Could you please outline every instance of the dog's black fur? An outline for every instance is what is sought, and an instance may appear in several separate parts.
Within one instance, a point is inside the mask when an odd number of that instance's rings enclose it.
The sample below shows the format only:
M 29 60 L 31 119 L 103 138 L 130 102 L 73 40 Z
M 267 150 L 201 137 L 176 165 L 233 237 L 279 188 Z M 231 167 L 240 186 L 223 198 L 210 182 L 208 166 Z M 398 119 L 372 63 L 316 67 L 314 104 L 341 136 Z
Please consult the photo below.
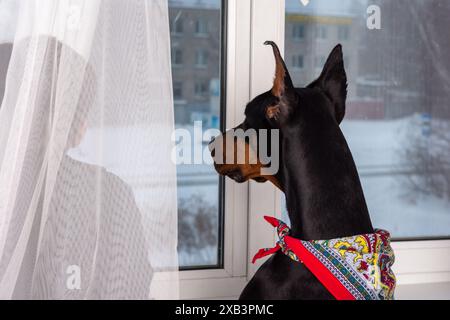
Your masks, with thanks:
M 264 44 L 272 46 L 276 61 L 276 74 L 272 90 L 262 94 L 248 104 L 245 112 L 246 118 L 240 126 L 245 129 L 279 129 L 281 133 L 280 171 L 275 175 L 281 189 L 285 192 L 288 212 L 291 224 L 291 236 L 305 240 L 334 238 L 374 232 L 372 226 L 356 167 L 350 151 L 339 126 L 344 116 L 347 91 L 347 81 L 344 65 L 341 45 L 336 46 L 331 53 L 319 78 L 305 88 L 294 88 L 288 71 L 275 43 L 269 41 Z M 263 264 L 241 294 L 241 299 L 334 299 L 313 274 L 300 263 L 295 262 L 279 251 Z

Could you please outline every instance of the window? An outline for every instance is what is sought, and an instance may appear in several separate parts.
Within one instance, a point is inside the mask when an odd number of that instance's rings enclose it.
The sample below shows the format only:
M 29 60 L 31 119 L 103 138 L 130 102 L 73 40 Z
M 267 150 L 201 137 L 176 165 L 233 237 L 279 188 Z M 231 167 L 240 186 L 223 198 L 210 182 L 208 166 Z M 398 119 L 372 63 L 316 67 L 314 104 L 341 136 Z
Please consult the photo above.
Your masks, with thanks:
M 208 24 L 206 20 L 202 19 L 197 19 L 195 22 L 195 34 L 198 36 L 204 36 L 208 35 Z
M 178 15 L 173 18 L 171 25 L 171 34 L 174 35 L 182 35 L 184 30 L 184 27 L 183 20 L 181 17 L 181 11 Z
M 178 81 L 173 83 L 173 95 L 175 100 L 179 100 L 182 99 L 183 95 L 183 83 Z
M 304 56 L 302 55 L 294 55 L 292 58 L 292 65 L 294 69 L 303 69 L 304 65 Z
M 302 24 L 297 24 L 293 25 L 293 31 L 292 36 L 293 40 L 299 40 L 304 39 L 305 35 L 305 26 Z
M 183 51 L 180 49 L 173 49 L 172 52 L 172 66 L 174 67 L 178 67 L 182 66 L 183 62 Z
M 327 26 L 321 25 L 316 25 L 315 30 L 315 35 L 317 39 L 327 39 L 327 33 L 328 31 Z
M 208 91 L 208 87 L 206 82 L 204 81 L 199 81 L 195 82 L 195 96 L 198 97 L 203 98 L 207 96 Z
M 350 30 L 349 26 L 345 26 L 347 25 L 343 26 L 338 26 L 338 40 L 343 41 L 349 40 Z
M 188 130 L 193 136 L 195 121 L 201 121 L 203 131 L 214 127 L 219 129 L 223 120 L 222 107 L 223 102 L 222 71 L 223 64 L 221 58 L 224 47 L 221 43 L 223 29 L 221 22 L 223 18 L 222 1 L 218 0 L 210 0 L 206 2 L 183 0 L 169 0 L 169 15 L 172 28 L 172 44 L 173 50 L 172 55 L 173 73 L 173 89 L 175 102 L 175 123 L 177 128 Z M 223 265 L 223 209 L 223 179 L 218 176 L 212 165 L 205 164 L 180 164 L 177 169 L 178 187 L 179 231 L 179 261 L 181 269 L 220 269 Z M 200 148 L 205 147 L 209 141 L 203 141 L 201 136 L 199 140 L 189 142 Z M 206 34 L 210 31 L 212 37 L 199 40 L 196 36 Z M 215 25 L 209 30 L 206 21 L 216 21 Z M 183 37 L 176 36 L 183 32 Z M 205 68 L 209 63 L 211 67 Z M 193 29 L 188 30 L 188 26 Z
M 416 0 L 405 2 L 382 0 L 376 1 L 381 11 L 381 30 L 367 28 L 367 8 L 373 2 L 365 1 L 333 0 L 317 0 L 304 7 L 296 0 L 286 0 L 286 31 L 290 22 L 302 19 L 307 27 L 315 27 L 315 39 L 306 39 L 302 46 L 304 53 L 304 61 L 314 61 L 314 68 L 309 69 L 307 64 L 304 70 L 321 70 L 327 55 L 338 42 L 345 40 L 343 46 L 348 83 L 346 119 L 341 126 L 356 162 L 374 226 L 389 230 L 395 239 L 446 238 L 450 236 L 450 124 L 449 88 L 450 70 L 450 38 L 441 31 L 449 28 L 450 2 L 443 0 L 429 2 Z M 313 80 L 317 74 L 292 72 L 293 80 L 297 86 L 305 86 Z M 286 57 L 296 56 L 299 49 L 287 31 L 285 50 Z M 326 28 L 337 30 L 337 37 L 327 36 Z M 298 61 L 294 57 L 293 66 Z
M 203 68 L 207 67 L 208 61 L 208 52 L 204 49 L 198 49 L 196 52 L 196 61 L 195 66 L 198 68 Z

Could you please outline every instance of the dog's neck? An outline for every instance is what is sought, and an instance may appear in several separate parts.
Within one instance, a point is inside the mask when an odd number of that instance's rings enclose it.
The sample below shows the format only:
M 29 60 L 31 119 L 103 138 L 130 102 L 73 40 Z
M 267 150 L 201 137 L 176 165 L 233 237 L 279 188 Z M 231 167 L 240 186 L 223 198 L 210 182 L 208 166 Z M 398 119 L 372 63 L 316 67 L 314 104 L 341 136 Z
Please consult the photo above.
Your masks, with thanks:
M 372 226 L 355 163 L 340 128 L 336 125 L 323 127 L 305 123 L 290 129 L 284 133 L 282 138 L 284 163 L 283 172 L 283 188 L 286 195 L 287 208 L 291 223 L 291 235 L 304 240 L 323 239 L 329 239 L 373 232 Z

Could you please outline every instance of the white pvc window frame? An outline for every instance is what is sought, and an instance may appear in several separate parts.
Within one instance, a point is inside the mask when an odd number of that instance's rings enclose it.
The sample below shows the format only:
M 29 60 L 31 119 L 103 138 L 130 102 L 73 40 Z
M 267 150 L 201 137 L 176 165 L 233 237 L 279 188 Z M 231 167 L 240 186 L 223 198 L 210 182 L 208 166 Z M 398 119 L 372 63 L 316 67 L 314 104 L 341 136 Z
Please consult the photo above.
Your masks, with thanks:
M 261 184 L 253 182 L 238 184 L 227 178 L 225 189 L 224 269 L 188 271 L 180 271 L 180 299 L 206 299 L 237 298 L 248 281 L 263 262 L 261 261 L 254 265 L 250 263 L 251 258 L 260 248 L 273 246 L 276 240 L 276 233 L 262 219 L 263 215 L 272 215 L 281 218 L 281 192 L 269 183 Z M 271 88 L 274 72 L 273 51 L 262 43 L 267 40 L 274 40 L 284 53 L 285 17 L 285 0 L 228 0 L 227 43 L 227 106 L 226 111 L 227 127 L 230 128 L 242 122 L 244 109 L 248 101 Z M 396 254 L 396 261 L 394 267 L 399 285 L 412 284 L 426 284 L 442 282 L 450 282 L 450 240 L 425 240 L 423 241 L 410 241 L 394 242 L 393 247 Z
M 398 285 L 421 284 L 426 284 L 444 282 L 450 282 L 450 240 L 423 240 L 419 241 L 401 241 L 393 242 L 393 246 L 396 256 L 394 267 Z M 269 89 L 274 70 L 272 52 L 259 45 L 264 40 L 268 39 L 276 41 L 282 51 L 284 47 L 285 17 L 285 0 L 254 0 L 252 8 L 252 65 L 253 75 L 251 83 L 252 97 Z M 262 219 L 262 215 L 271 214 L 281 217 L 281 193 L 269 185 L 261 185 L 251 182 L 249 192 L 249 258 L 260 248 L 273 246 L 277 236 Z M 251 277 L 263 261 L 258 264 L 248 266 L 248 277 Z
M 189 299 L 237 298 L 247 282 L 247 260 L 248 252 L 247 248 L 248 238 L 248 207 L 249 191 L 248 184 L 238 184 L 227 178 L 225 183 L 224 242 L 224 265 L 223 269 L 180 271 L 180 299 Z M 232 128 L 242 121 L 244 109 L 250 97 L 250 36 L 251 32 L 250 25 L 250 0 L 227 0 L 227 62 L 226 71 L 227 75 L 226 86 L 226 128 Z
M 238 184 L 226 178 L 225 189 L 224 269 L 185 271 L 180 271 L 180 299 L 204 299 L 237 298 L 257 268 L 249 263 L 251 255 L 258 249 L 264 246 L 272 246 L 275 239 L 273 231 L 264 224 L 261 219 L 263 214 L 270 214 L 281 217 L 281 193 L 269 183 L 262 184 L 252 183 Z M 241 123 L 243 119 L 245 107 L 249 100 L 264 91 L 268 90 L 272 84 L 274 64 L 266 62 L 273 60 L 272 51 L 262 44 L 265 40 L 272 39 L 284 47 L 284 2 L 276 0 L 227 0 L 227 103 L 226 110 L 227 128 L 231 128 Z

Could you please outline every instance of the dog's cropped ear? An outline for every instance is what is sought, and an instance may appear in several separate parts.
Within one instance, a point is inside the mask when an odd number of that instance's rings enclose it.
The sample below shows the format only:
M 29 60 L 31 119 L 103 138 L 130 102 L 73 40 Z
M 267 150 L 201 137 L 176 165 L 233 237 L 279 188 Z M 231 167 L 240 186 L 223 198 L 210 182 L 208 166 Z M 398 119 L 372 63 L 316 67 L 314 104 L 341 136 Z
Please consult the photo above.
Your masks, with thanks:
M 347 93 L 347 79 L 344 64 L 342 46 L 339 44 L 333 49 L 326 62 L 322 72 L 318 79 L 309 85 L 308 88 L 312 88 L 317 87 L 321 88 L 330 99 L 334 105 L 336 119 L 339 124 L 343 120 L 345 113 L 345 108 Z
M 294 87 L 291 78 L 284 61 L 280 53 L 278 46 L 272 41 L 267 41 L 263 44 L 272 46 L 275 59 L 276 70 L 272 89 L 271 90 L 272 95 L 278 98 L 279 102 L 277 105 L 269 106 L 266 111 L 266 118 L 271 119 L 278 120 L 279 116 L 283 114 L 287 115 L 289 111 L 289 105 L 288 101 L 290 97 L 294 91 Z

